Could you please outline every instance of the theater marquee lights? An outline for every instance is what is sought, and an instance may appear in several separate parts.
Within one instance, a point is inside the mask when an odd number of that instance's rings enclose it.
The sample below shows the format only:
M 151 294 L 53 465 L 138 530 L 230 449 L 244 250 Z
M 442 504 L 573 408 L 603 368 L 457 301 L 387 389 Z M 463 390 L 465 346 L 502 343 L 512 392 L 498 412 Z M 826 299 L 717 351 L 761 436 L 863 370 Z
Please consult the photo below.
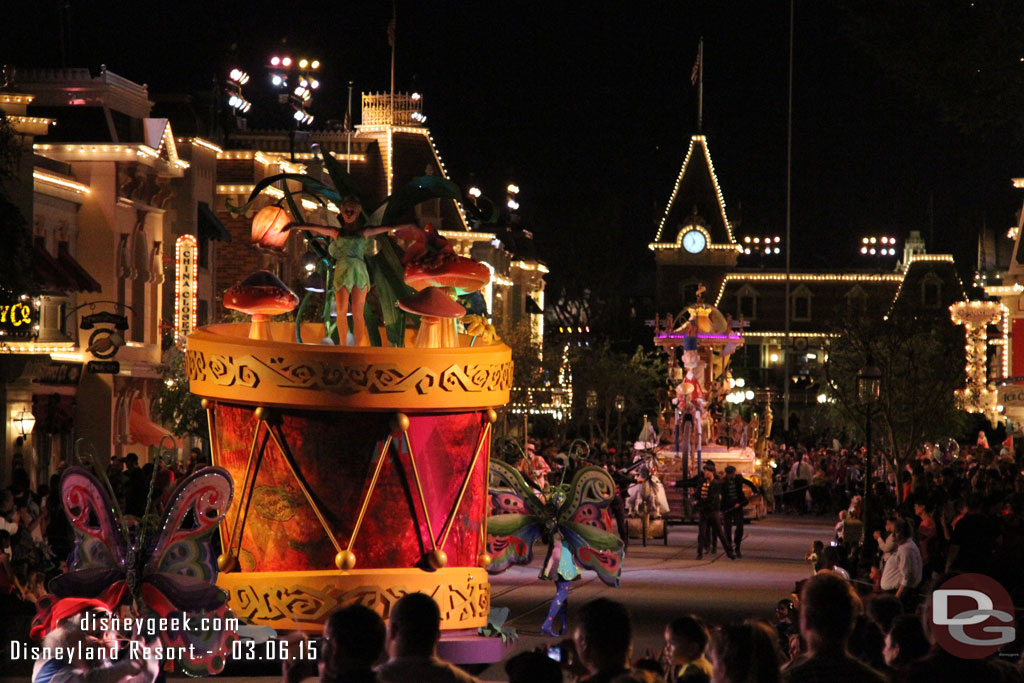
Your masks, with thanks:
M 184 350 L 187 336 L 194 331 L 197 321 L 197 264 L 198 252 L 196 236 L 191 235 L 183 235 L 177 239 L 175 249 L 175 316 L 174 321 L 175 341 L 178 348 Z

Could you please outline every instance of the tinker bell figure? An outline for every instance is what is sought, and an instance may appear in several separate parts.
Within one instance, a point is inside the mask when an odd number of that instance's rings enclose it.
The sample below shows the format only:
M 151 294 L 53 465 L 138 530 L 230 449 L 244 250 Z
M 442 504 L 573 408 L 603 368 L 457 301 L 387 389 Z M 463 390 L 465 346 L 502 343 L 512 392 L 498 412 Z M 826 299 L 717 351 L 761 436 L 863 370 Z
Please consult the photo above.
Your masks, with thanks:
M 291 229 L 300 229 L 326 236 L 332 239 L 328 247 L 328 255 L 335 261 L 333 280 L 333 286 L 336 304 L 339 341 L 344 340 L 346 335 L 344 321 L 351 304 L 351 309 L 355 346 L 369 346 L 370 342 L 364 316 L 365 303 L 371 283 L 365 259 L 365 253 L 374 236 L 405 227 L 416 227 L 415 225 L 363 227 L 365 222 L 361 200 L 357 196 L 349 195 L 342 200 L 339 214 L 340 226 L 294 225 Z
M 616 533 L 608 508 L 615 495 L 615 485 L 610 475 L 600 467 L 586 466 L 576 471 L 569 484 L 548 485 L 539 491 L 530 486 L 517 468 L 495 458 L 491 461 L 489 482 L 490 514 L 487 523 L 487 552 L 492 559 L 486 571 L 499 574 L 514 564 L 530 564 L 533 556 L 532 546 L 539 539 L 549 547 L 539 578 L 555 581 L 556 593 L 541 629 L 544 634 L 556 636 L 555 625 L 559 621 L 563 634 L 566 626 L 567 601 L 571 583 L 582 575 L 581 568 L 594 570 L 608 586 L 618 586 L 624 552 L 623 542 Z

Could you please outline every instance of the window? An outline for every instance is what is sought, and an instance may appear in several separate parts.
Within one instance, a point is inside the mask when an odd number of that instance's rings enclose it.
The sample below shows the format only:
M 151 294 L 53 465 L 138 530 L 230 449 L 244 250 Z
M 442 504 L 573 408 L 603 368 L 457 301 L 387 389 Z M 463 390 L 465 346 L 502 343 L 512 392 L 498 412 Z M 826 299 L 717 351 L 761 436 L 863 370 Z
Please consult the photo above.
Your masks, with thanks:
M 752 320 L 756 319 L 757 307 L 757 292 L 751 286 L 746 285 L 737 292 L 737 312 L 739 316 L 746 320 Z
M 847 311 L 848 315 L 855 318 L 864 316 L 867 312 L 867 294 L 859 285 L 855 285 L 846 295 L 847 307 Z
M 921 288 L 921 296 L 922 306 L 926 308 L 939 308 L 941 305 L 942 295 L 941 297 L 942 281 L 934 272 L 930 272 L 923 278 Z
M 811 317 L 811 292 L 806 286 L 802 285 L 793 292 L 791 302 L 792 319 L 796 321 L 809 321 Z

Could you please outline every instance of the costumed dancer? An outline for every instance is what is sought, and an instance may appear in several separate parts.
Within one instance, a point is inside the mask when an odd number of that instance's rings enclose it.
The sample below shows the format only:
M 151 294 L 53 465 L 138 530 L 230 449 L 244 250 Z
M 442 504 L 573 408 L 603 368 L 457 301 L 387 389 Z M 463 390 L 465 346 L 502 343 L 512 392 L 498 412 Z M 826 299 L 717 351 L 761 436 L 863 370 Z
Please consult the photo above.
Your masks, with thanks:
M 119 639 L 116 631 L 102 627 L 111 625 L 111 608 L 104 600 L 93 598 L 68 598 L 45 604 L 30 632 L 34 639 L 41 640 L 44 653 L 70 653 L 70 657 L 43 657 L 34 662 L 31 683 L 150 683 L 156 679 L 160 671 L 160 659 L 129 657 L 118 661 Z
M 491 460 L 489 483 L 490 513 L 487 521 L 486 552 L 492 559 L 487 568 L 488 573 L 501 573 L 514 564 L 527 565 L 532 561 L 534 541 L 540 539 L 550 546 L 540 577 L 556 582 L 556 593 L 541 629 L 546 635 L 555 635 L 554 624 L 560 619 L 564 633 L 569 589 L 572 581 L 580 577 L 581 569 L 594 570 L 605 584 L 618 586 L 624 552 L 623 542 L 616 533 L 608 508 L 615 495 L 615 485 L 610 475 L 601 468 L 589 466 L 578 469 L 569 484 L 548 485 L 543 492 L 544 502 L 535 493 L 517 469 L 500 460 Z
M 764 491 L 754 483 L 736 472 L 736 468 L 732 465 L 727 465 L 724 471 L 725 475 L 722 485 L 722 504 L 725 527 L 725 536 L 733 538 L 733 548 L 737 558 L 741 557 L 741 543 L 744 536 L 744 526 L 745 522 L 744 509 L 749 502 L 743 491 L 744 484 L 756 494 L 764 496 Z M 733 537 L 733 527 L 735 527 L 735 534 Z
M 541 628 L 542 634 L 554 637 L 564 635 L 567 629 L 567 601 L 572 582 L 579 579 L 582 574 L 573 559 L 572 552 L 561 533 L 556 531 L 549 547 L 546 559 L 539 578 L 554 581 L 556 589 L 556 594 L 550 606 L 548 614 Z M 561 625 L 559 631 L 555 631 L 555 622 L 559 620 Z
M 370 342 L 364 317 L 365 303 L 371 283 L 365 259 L 366 251 L 375 236 L 386 233 L 401 227 L 416 227 L 410 224 L 394 227 L 363 227 L 365 221 L 361 200 L 356 196 L 350 195 L 345 197 L 340 207 L 340 227 L 305 225 L 293 225 L 289 229 L 299 229 L 323 235 L 333 239 L 328 247 L 328 254 L 335 260 L 333 286 L 336 303 L 339 344 L 343 344 L 347 334 L 345 321 L 351 308 L 355 346 L 369 346 Z
M 721 507 L 722 497 L 722 481 L 717 476 L 714 461 L 708 460 L 703 463 L 702 471 L 692 478 L 680 479 L 675 482 L 676 487 L 697 489 L 697 506 L 699 517 L 697 559 L 703 559 L 705 550 L 710 550 L 713 537 L 717 537 L 722 543 L 727 555 L 731 559 L 736 559 L 731 542 L 724 531 Z

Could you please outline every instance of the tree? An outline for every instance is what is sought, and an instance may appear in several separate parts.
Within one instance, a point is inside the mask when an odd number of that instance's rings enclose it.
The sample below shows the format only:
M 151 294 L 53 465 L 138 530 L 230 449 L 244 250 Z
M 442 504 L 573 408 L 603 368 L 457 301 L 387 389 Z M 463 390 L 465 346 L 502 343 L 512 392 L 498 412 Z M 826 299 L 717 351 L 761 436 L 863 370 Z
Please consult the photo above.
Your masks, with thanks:
M 849 434 L 861 433 L 866 423 L 868 409 L 857 401 L 857 373 L 867 362 L 869 355 L 882 374 L 880 398 L 872 408 L 873 440 L 886 445 L 888 465 L 896 471 L 911 459 L 924 443 L 963 433 L 968 418 L 956 405 L 953 392 L 964 383 L 963 331 L 949 321 L 918 315 L 897 308 L 886 320 L 847 320 L 837 328 L 838 336 L 830 342 L 828 350 L 827 377 L 833 404 L 832 418 L 846 427 Z
M 639 346 L 631 356 L 614 350 L 609 342 L 598 345 L 573 348 L 570 355 L 573 371 L 573 411 L 579 430 L 585 429 L 587 418 L 586 397 L 589 390 L 597 391 L 598 398 L 598 424 L 606 438 L 610 436 L 616 421 L 614 403 L 616 396 L 623 395 L 625 406 L 622 417 L 623 422 L 624 440 L 630 440 L 639 428 L 645 413 L 653 423 L 658 409 L 658 391 L 666 386 L 667 368 L 659 352 L 648 352 Z
M 189 391 L 189 385 L 185 367 L 185 354 L 173 347 L 167 351 L 168 370 L 153 402 L 153 412 L 158 422 L 168 427 L 175 436 L 180 437 L 190 436 L 205 439 L 209 438 L 206 414 L 201 405 L 201 399 Z

